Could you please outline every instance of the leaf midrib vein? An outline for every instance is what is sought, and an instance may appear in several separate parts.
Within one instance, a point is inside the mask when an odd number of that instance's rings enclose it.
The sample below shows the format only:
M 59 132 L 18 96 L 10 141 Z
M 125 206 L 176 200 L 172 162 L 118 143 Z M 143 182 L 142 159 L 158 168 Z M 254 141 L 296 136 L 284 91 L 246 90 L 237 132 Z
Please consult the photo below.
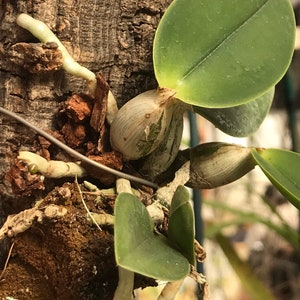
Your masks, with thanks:
M 240 24 L 238 25 L 236 29 L 235 29 L 227 36 L 222 39 L 214 48 L 209 50 L 209 51 L 200 61 L 190 68 L 182 78 L 180 81 L 182 82 L 183 81 L 195 71 L 193 70 L 195 70 L 212 56 L 224 43 L 228 40 L 241 28 L 260 11 L 263 9 L 270 0 L 266 0 L 266 2 L 264 3 L 245 20 Z

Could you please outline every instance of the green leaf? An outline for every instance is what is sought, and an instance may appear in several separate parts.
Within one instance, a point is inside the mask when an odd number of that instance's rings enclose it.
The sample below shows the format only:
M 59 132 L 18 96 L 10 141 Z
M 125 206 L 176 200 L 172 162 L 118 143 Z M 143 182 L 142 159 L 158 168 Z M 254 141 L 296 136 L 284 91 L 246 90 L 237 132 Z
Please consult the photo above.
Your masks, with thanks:
M 265 93 L 281 79 L 287 69 L 291 59 L 294 47 L 295 29 L 295 23 L 293 11 L 289 0 L 251 0 L 246 1 L 236 0 L 220 0 L 216 1 L 208 0 L 175 0 L 166 11 L 159 25 L 155 36 L 153 54 L 155 74 L 160 86 L 172 89 L 177 92 L 176 97 L 185 102 L 198 106 L 214 108 L 228 107 L 240 105 L 258 97 Z
M 257 163 L 265 174 L 276 188 L 295 206 L 300 210 L 300 178 L 299 174 L 300 166 L 300 154 L 295 152 L 288 151 L 279 149 L 258 149 L 252 148 L 252 154 Z
M 124 268 L 137 273 L 160 280 L 173 281 L 181 279 L 188 275 L 189 271 L 189 264 L 186 258 L 180 253 L 169 245 L 167 238 L 158 234 L 154 234 L 153 229 L 153 222 L 144 205 L 133 195 L 126 193 L 120 193 L 116 199 L 115 210 L 115 225 L 114 229 L 115 241 L 115 254 L 117 264 Z
M 172 244 L 187 258 L 191 265 L 194 265 L 195 261 L 194 246 L 194 216 L 192 208 L 189 202 L 190 197 L 187 189 L 183 186 L 179 186 L 175 192 L 171 204 L 170 211 L 170 215 L 168 227 L 168 237 Z
M 232 136 L 239 137 L 243 137 L 248 136 L 257 130 L 265 118 L 268 113 L 271 106 L 274 94 L 274 86 L 266 93 L 256 99 L 241 105 L 233 107 L 227 108 L 208 108 L 193 106 L 194 112 L 198 113 L 211 122 L 218 128 L 222 131 Z

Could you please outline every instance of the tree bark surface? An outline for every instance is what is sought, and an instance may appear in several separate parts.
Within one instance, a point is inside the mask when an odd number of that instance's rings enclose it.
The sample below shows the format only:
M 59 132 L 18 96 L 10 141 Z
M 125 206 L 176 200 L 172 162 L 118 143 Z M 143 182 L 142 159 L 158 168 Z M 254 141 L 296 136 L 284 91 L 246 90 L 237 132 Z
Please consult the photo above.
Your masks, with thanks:
M 57 120 L 55 116 L 62 102 L 75 93 L 87 93 L 86 84 L 83 80 L 67 74 L 64 70 L 54 70 L 51 66 L 52 48 L 48 49 L 50 57 L 48 61 L 50 68 L 36 67 L 33 61 L 38 41 L 28 32 L 16 24 L 17 14 L 26 13 L 46 23 L 62 42 L 76 61 L 96 73 L 100 72 L 104 75 L 120 106 L 133 97 L 142 92 L 157 87 L 152 64 L 152 46 L 155 29 L 170 0 L 137 1 L 131 0 L 53 0 L 16 0 L 0 0 L 0 106 L 18 113 L 32 123 L 45 130 L 57 130 Z M 38 225 L 19 235 L 14 238 L 15 246 L 7 268 L 0 282 L 0 298 L 11 296 L 20 299 L 111 299 L 117 279 L 113 250 L 112 228 L 99 232 L 85 225 L 82 219 L 85 213 L 78 203 L 78 193 L 71 183 L 70 190 L 77 200 L 70 200 L 66 205 L 71 219 L 65 219 L 53 223 Z M 2 225 L 9 214 L 14 214 L 30 207 L 38 197 L 43 198 L 47 195 L 49 203 L 61 200 L 57 193 L 58 185 L 64 182 L 48 181 L 45 190 L 27 197 L 17 197 L 13 192 L 6 176 L 20 149 L 35 151 L 37 142 L 36 134 L 29 129 L 4 115 L 0 115 L 0 224 Z M 0 270 L 2 269 L 12 240 L 8 238 L 0 242 Z M 27 50 L 28 54 L 24 59 L 24 53 L 19 49 Z M 21 49 L 19 43 L 25 43 Z M 113 208 L 109 203 L 108 207 Z

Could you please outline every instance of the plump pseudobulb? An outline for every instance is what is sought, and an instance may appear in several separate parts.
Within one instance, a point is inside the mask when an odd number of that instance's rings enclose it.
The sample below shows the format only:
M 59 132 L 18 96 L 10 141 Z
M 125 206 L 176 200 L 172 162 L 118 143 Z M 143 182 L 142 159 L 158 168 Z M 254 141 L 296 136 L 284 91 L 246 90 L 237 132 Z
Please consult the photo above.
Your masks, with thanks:
M 172 116 L 171 99 L 174 94 L 173 90 L 159 89 L 157 90 L 150 90 L 139 95 L 129 101 L 120 109 L 111 125 L 110 134 L 110 139 L 112 147 L 116 150 L 122 153 L 124 158 L 128 160 L 136 160 L 149 154 L 156 149 L 163 139 L 169 124 Z

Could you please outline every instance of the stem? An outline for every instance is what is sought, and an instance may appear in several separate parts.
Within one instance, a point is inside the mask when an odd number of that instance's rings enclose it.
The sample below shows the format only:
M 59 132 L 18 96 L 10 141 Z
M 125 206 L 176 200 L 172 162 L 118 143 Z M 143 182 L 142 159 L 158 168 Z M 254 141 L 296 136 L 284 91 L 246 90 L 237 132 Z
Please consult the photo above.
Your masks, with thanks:
M 119 279 L 117 288 L 116 289 L 113 300 L 128 300 L 132 299 L 132 294 L 134 287 L 134 272 L 127 270 L 120 266 L 118 266 Z M 133 194 L 132 193 L 131 187 L 129 181 L 123 178 L 118 178 L 116 182 L 116 187 L 118 195 L 119 194 L 124 192 Z
M 184 185 L 189 181 L 190 177 L 190 161 L 188 161 L 175 173 L 175 177 L 172 182 L 168 183 L 168 185 L 162 187 L 157 190 L 156 195 L 158 200 L 161 204 L 165 206 L 170 207 L 173 196 L 176 190 L 179 185 Z
M 119 279 L 117 288 L 115 292 L 113 300 L 128 300 L 132 299 L 132 295 L 134 282 L 134 272 L 125 269 L 119 266 L 118 269 Z
M 124 192 L 128 193 L 133 194 L 132 191 L 130 183 L 127 179 L 122 178 L 118 178 L 116 182 L 116 186 L 117 194 L 123 193 Z
M 69 53 L 65 47 L 55 35 L 49 28 L 48 26 L 41 21 L 37 20 L 26 14 L 22 13 L 17 17 L 16 21 L 19 26 L 29 31 L 37 38 L 42 42 L 46 43 L 50 42 L 54 42 L 58 45 L 58 49 L 61 51 L 63 60 L 63 67 L 66 72 L 75 76 L 83 78 L 88 82 L 89 89 L 92 95 L 94 95 L 96 86 L 96 78 L 95 74 L 88 69 L 82 66 L 75 61 Z
M 122 172 L 111 168 L 102 164 L 96 162 L 92 160 L 81 154 L 75 150 L 69 147 L 46 132 L 16 114 L 1 107 L 0 108 L 0 112 L 1 112 L 13 118 L 36 132 L 47 139 L 51 142 L 59 147 L 65 151 L 70 155 L 75 158 L 88 164 L 89 165 L 117 176 L 122 178 L 126 178 L 127 180 L 131 180 L 138 183 L 149 186 L 156 189 L 159 187 L 156 184 L 147 180 L 128 174 Z
M 182 284 L 184 280 L 185 279 L 180 279 L 180 280 L 172 282 L 168 282 L 163 289 L 160 294 L 158 298 L 158 300 L 172 300 L 174 299 Z

